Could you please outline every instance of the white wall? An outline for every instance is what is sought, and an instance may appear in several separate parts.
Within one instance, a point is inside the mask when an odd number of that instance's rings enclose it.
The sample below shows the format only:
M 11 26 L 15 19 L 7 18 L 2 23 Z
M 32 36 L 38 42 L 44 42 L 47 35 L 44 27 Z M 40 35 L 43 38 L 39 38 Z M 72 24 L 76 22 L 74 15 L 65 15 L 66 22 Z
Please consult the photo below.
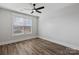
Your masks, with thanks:
M 38 17 L 27 15 L 20 13 L 8 10 L 4 9 L 0 9 L 0 45 L 3 44 L 5 44 L 19 41 L 28 39 L 32 38 L 37 37 L 37 25 Z M 14 16 L 19 16 L 26 17 L 28 19 L 32 19 L 33 21 L 32 30 L 32 34 L 28 34 L 16 36 L 12 36 L 12 21 Z
M 79 48 L 79 4 L 47 4 L 45 5 L 49 7 L 46 7 L 46 8 L 43 14 L 41 16 L 40 14 L 39 25 L 39 36 L 48 40 L 54 42 L 67 46 L 73 48 Z M 60 7 L 62 8 L 59 8 Z M 59 9 L 56 9 L 57 8 Z

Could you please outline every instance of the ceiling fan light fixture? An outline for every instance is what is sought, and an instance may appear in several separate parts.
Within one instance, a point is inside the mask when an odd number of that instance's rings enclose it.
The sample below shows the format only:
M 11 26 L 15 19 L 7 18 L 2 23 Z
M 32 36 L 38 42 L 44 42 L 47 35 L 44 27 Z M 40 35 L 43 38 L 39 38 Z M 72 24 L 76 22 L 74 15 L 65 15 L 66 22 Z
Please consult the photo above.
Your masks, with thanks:
M 35 4 L 31 4 L 33 5 L 33 9 L 29 9 L 23 8 L 26 10 L 32 10 L 31 14 L 35 12 L 39 13 L 43 13 L 39 10 L 44 9 L 44 6 L 38 7 L 39 8 L 34 7 L 37 5 Z

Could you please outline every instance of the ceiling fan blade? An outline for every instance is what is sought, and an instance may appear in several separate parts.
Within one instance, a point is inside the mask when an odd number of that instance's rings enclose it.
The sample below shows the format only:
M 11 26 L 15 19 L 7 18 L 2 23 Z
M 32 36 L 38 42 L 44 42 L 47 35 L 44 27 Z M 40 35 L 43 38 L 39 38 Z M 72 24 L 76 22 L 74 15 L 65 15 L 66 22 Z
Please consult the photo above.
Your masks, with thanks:
M 44 9 L 44 6 L 41 7 L 37 8 L 35 9 L 37 10 Z
M 33 11 L 32 11 L 31 14 L 35 12 Z
M 43 12 L 36 10 L 36 12 L 41 13 Z

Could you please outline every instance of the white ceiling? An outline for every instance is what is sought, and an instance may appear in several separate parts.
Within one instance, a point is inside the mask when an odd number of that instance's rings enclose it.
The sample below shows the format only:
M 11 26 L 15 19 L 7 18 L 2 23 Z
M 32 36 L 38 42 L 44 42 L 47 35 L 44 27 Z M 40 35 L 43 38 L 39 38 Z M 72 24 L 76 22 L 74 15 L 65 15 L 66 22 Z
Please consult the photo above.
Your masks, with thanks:
M 0 7 L 5 8 L 12 10 L 17 11 L 28 14 L 30 14 L 31 10 L 25 10 L 24 8 L 28 9 L 32 9 L 33 8 L 32 3 L 0 3 Z M 38 16 L 42 14 L 51 13 L 51 10 L 53 12 L 57 10 L 65 7 L 66 6 L 68 6 L 72 4 L 70 3 L 38 3 L 37 2 L 36 7 L 45 6 L 45 9 L 41 10 L 43 12 L 41 14 L 34 12 L 36 13 L 32 14 Z

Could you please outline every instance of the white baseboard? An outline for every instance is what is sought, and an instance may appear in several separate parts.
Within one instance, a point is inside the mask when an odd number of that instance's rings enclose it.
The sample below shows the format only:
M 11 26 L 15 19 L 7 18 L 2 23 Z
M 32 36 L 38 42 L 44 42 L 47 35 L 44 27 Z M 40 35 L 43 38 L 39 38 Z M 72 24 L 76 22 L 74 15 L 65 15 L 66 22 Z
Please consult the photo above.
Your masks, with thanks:
M 49 41 L 52 42 L 62 45 L 67 47 L 71 47 L 70 48 L 79 50 L 79 46 L 76 46 L 70 43 L 62 41 L 59 41 L 54 39 L 54 40 L 44 36 L 38 36 L 38 37 Z
M 39 38 L 41 38 L 49 41 L 52 42 L 62 45 L 68 47 L 79 50 L 79 46 L 77 46 L 67 42 L 55 40 L 56 39 L 51 39 L 47 37 L 43 36 L 31 36 L 24 38 L 20 39 L 12 40 L 1 42 L 0 41 L 0 45 L 3 45 L 13 43 L 25 40 L 38 37 Z
M 21 41 L 30 39 L 35 38 L 38 36 L 31 36 L 24 38 L 20 39 L 10 40 L 2 42 L 0 42 L 0 45 L 3 45 L 13 43 Z

